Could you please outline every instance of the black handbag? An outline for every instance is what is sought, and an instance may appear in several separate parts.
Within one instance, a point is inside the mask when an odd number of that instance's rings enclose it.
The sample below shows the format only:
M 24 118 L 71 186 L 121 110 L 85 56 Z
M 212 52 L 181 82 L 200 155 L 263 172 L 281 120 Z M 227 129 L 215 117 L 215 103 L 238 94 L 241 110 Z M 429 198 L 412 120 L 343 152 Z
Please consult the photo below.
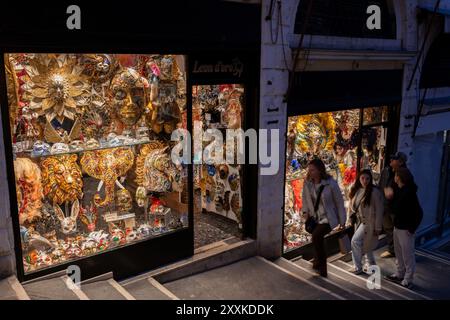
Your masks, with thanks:
M 312 234 L 318 224 L 315 218 L 315 217 L 310 215 L 306 221 L 305 222 L 305 229 L 308 233 Z M 314 213 L 316 213 L 318 209 L 321 196 L 322 192 L 324 188 L 324 184 L 319 187 L 318 193 L 314 206 Z

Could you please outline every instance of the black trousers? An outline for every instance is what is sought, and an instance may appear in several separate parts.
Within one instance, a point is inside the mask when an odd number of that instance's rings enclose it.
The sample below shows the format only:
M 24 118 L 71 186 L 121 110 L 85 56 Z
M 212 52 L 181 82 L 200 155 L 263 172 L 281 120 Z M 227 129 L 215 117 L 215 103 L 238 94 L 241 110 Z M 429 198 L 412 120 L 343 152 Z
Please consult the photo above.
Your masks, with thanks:
M 314 230 L 312 234 L 312 242 L 314 249 L 314 263 L 313 265 L 314 269 L 318 270 L 322 276 L 327 276 L 327 257 L 325 249 L 324 238 L 327 234 L 331 232 L 331 228 L 329 224 L 318 224 Z

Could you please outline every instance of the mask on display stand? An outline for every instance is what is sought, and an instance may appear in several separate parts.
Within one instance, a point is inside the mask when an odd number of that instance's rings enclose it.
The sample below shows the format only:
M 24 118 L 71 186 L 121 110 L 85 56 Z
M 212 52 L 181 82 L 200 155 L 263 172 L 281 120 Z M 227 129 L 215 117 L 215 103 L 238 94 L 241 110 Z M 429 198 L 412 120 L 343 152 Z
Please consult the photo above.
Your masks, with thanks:
M 85 208 L 81 208 L 81 212 L 80 219 L 82 223 L 86 226 L 89 232 L 91 232 L 95 231 L 96 227 L 98 212 L 97 208 L 92 202 L 90 205 Z
M 63 234 L 68 235 L 73 233 L 76 232 L 77 228 L 77 219 L 80 212 L 80 208 L 79 201 L 77 198 L 72 204 L 70 216 L 66 217 L 64 213 L 59 206 L 60 205 L 55 204 L 54 207 L 55 213 L 57 217 L 61 224 L 61 229 L 63 233 Z
M 119 211 L 120 212 L 124 213 L 129 212 L 132 208 L 132 199 L 131 195 L 129 191 L 125 189 L 121 189 L 117 191 L 116 198 L 116 207 Z

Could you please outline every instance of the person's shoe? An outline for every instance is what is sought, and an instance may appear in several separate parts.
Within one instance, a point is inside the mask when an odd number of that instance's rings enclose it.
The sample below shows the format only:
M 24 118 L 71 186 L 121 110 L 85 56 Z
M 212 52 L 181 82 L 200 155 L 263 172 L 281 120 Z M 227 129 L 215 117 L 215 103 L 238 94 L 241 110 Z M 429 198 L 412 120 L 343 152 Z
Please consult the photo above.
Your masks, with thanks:
M 388 251 L 383 252 L 380 256 L 382 258 L 388 258 L 395 257 L 395 255 Z
M 413 287 L 413 283 L 408 281 L 409 280 L 403 279 L 405 280 L 402 280 L 400 284 L 404 287 L 410 289 Z
M 389 275 L 385 277 L 387 280 L 399 283 L 402 282 L 403 278 L 398 276 L 397 274 L 391 274 L 393 275 Z
M 347 271 L 349 272 L 356 275 L 360 275 L 364 273 L 364 272 L 362 269 L 358 269 L 354 267 L 351 268 Z

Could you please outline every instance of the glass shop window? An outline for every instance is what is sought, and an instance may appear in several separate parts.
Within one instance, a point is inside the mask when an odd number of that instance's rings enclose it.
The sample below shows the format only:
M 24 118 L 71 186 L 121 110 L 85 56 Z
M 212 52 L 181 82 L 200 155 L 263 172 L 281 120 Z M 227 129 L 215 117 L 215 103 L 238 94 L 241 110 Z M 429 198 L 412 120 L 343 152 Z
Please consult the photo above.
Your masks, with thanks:
M 175 143 L 170 140 L 171 132 L 180 126 L 186 128 L 186 77 L 184 56 L 156 54 L 147 55 L 131 54 L 46 54 L 16 53 L 5 55 L 11 134 L 13 144 L 14 166 L 24 270 L 30 272 L 96 254 L 179 230 L 188 226 L 188 204 L 186 198 L 186 168 L 182 165 L 177 166 L 171 161 L 170 153 Z
M 284 253 L 311 242 L 311 235 L 305 231 L 303 218 L 301 214 L 302 202 L 302 190 L 307 168 L 308 161 L 316 156 L 325 163 L 328 172 L 338 183 L 344 198 L 346 208 L 348 208 L 350 190 L 357 177 L 357 171 L 363 169 L 371 169 L 374 177 L 374 183 L 378 182 L 381 171 L 384 166 L 386 139 L 387 129 L 380 125 L 372 127 L 364 125 L 360 128 L 361 115 L 366 123 L 379 123 L 387 119 L 387 108 L 378 108 L 358 109 L 294 116 L 288 118 L 288 134 L 286 162 L 285 200 L 284 223 Z

